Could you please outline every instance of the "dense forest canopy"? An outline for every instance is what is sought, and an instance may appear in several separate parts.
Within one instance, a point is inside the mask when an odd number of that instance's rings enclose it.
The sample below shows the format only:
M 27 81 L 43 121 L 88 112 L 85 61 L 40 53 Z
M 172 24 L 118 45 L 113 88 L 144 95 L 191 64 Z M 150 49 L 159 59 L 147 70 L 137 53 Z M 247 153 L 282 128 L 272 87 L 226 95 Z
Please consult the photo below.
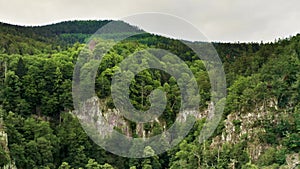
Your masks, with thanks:
M 222 119 L 212 137 L 200 144 L 198 138 L 205 123 L 205 118 L 198 119 L 189 133 L 179 144 L 165 153 L 156 155 L 151 146 L 146 146 L 142 153 L 154 155 L 151 157 L 138 159 L 121 157 L 106 151 L 92 141 L 82 128 L 78 120 L 73 113 L 72 82 L 75 65 L 81 52 L 89 52 L 84 45 L 90 36 L 110 21 L 72 21 L 37 27 L 24 27 L 0 23 L 0 132 L 5 131 L 8 136 L 8 146 L 2 141 L 0 136 L 0 168 L 8 164 L 14 163 L 19 169 L 48 168 L 58 168 L 62 169 L 75 168 L 95 169 L 100 168 L 129 168 L 133 169 L 194 168 L 274 168 L 295 166 L 299 165 L 300 137 L 300 34 L 270 43 L 213 43 L 223 63 L 227 82 L 227 96 L 225 109 Z M 180 41 L 146 33 L 126 39 L 117 44 L 106 53 L 97 71 L 95 82 L 95 93 L 103 104 L 102 111 L 108 113 L 115 108 L 111 95 L 111 82 L 113 74 L 119 69 L 119 64 L 128 56 L 139 50 L 150 48 L 159 48 L 169 51 L 178 56 L 186 63 L 193 74 L 199 87 L 199 113 L 205 112 L 211 105 L 211 83 L 204 64 L 188 46 Z M 133 137 L 151 137 L 162 132 L 173 124 L 179 111 L 181 98 L 179 86 L 175 78 L 166 72 L 155 69 L 150 69 L 139 72 L 130 85 L 130 101 L 135 108 L 146 111 L 150 106 L 149 94 L 154 90 L 158 88 L 166 92 L 167 105 L 164 111 L 157 121 L 144 124 L 141 129 L 139 125 L 133 122 L 125 120 L 129 128 L 126 133 L 122 126 L 116 126 L 115 130 Z M 101 53 L 103 46 L 109 46 L 114 40 L 106 40 L 113 36 L 106 35 L 107 39 L 99 39 L 94 51 Z M 141 30 L 120 21 L 121 25 L 126 25 L 126 32 L 141 32 Z M 80 71 L 87 71 L 93 67 L 92 62 L 85 61 Z M 161 59 L 170 60 L 170 55 L 163 55 Z M 123 37 L 127 34 L 121 33 L 113 37 Z M 131 146 L 132 152 L 137 147 Z M 145 62 L 140 64 L 149 64 Z

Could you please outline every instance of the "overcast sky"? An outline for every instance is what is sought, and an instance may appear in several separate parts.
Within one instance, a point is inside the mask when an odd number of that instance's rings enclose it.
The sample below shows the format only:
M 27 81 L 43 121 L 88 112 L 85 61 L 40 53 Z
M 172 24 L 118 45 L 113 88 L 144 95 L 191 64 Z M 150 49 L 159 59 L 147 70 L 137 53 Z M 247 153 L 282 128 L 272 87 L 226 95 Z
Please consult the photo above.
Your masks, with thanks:
M 0 21 L 3 22 L 22 25 L 42 25 L 56 22 L 69 20 L 104 19 L 120 19 L 127 16 L 139 13 L 150 12 L 160 12 L 170 14 L 184 19 L 195 26 L 199 30 L 211 41 L 230 41 L 234 42 L 239 41 L 272 41 L 276 38 L 286 37 L 300 33 L 300 0 L 206 0 L 46 0 L 0 0 Z M 179 33 L 178 38 L 183 38 Z

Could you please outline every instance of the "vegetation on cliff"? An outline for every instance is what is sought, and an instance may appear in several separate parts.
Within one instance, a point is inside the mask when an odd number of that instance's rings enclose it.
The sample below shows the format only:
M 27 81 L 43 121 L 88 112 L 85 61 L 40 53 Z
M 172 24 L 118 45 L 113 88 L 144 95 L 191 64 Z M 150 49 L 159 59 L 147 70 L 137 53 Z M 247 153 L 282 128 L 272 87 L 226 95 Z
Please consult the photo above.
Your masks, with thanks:
M 70 113 L 73 109 L 72 90 L 73 72 L 79 53 L 84 51 L 84 43 L 90 35 L 110 21 L 74 21 L 39 27 L 23 27 L 0 23 L 0 111 L 3 116 L 4 124 L 0 123 L 0 132 L 5 131 L 8 135 L 8 148 L 0 141 L 0 168 L 13 160 L 18 168 L 30 169 L 37 168 L 58 168 L 62 169 L 73 168 L 144 168 L 173 168 L 244 168 L 272 168 L 287 167 L 299 165 L 300 137 L 300 35 L 278 40 L 273 43 L 213 43 L 223 63 L 226 75 L 228 91 L 225 110 L 222 120 L 211 138 L 200 144 L 197 139 L 206 119 L 199 119 L 188 135 L 179 145 L 165 153 L 148 158 L 140 159 L 131 159 L 117 156 L 106 151 L 97 145 L 86 135 L 76 117 Z M 146 33 L 139 36 L 125 40 L 113 47 L 104 57 L 98 70 L 95 82 L 96 94 L 106 106 L 106 110 L 115 108 L 110 95 L 111 78 L 121 61 L 129 55 L 139 50 L 151 47 L 165 49 L 180 57 L 187 64 L 194 75 L 199 86 L 201 98 L 199 105 L 199 112 L 205 112 L 210 102 L 210 81 L 204 65 L 187 46 L 176 40 Z M 143 127 L 147 137 L 160 133 L 174 122 L 180 106 L 181 97 L 179 88 L 174 77 L 165 72 L 154 69 L 141 71 L 131 83 L 130 90 L 131 103 L 139 110 L 147 110 L 150 105 L 149 95 L 154 89 L 159 88 L 167 92 L 167 105 L 164 112 L 157 122 L 150 124 L 146 123 Z M 127 134 L 133 137 L 143 137 L 136 124 L 128 121 L 129 130 Z M 143 153 L 153 153 L 151 147 L 146 147 Z M 133 27 L 127 31 L 141 31 Z M 103 45 L 109 45 L 109 41 L 103 40 Z M 88 70 L 90 65 L 88 63 L 83 67 Z

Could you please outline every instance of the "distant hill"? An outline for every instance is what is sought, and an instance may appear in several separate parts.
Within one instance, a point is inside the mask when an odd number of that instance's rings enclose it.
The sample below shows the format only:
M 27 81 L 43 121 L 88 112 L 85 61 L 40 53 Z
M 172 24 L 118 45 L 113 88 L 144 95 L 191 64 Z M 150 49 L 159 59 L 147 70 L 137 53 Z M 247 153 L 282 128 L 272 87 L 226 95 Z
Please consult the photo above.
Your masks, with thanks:
M 114 24 L 117 24 L 117 29 L 122 30 L 122 33 L 127 32 L 134 32 L 141 31 L 138 27 L 132 26 L 122 21 L 105 20 L 101 21 L 93 21 L 67 21 L 48 25 L 40 26 L 25 26 L 13 25 L 5 23 L 0 23 L 0 37 L 1 35 L 0 43 L 0 47 L 5 48 L 0 50 L 0 51 L 4 51 L 7 53 L 19 53 L 21 54 L 25 52 L 20 51 L 20 49 L 24 48 L 22 43 L 25 43 L 33 47 L 40 48 L 54 48 L 59 45 L 59 46 L 64 47 L 69 46 L 77 42 L 82 43 L 99 29 L 110 22 L 114 22 Z M 115 32 L 118 32 L 118 30 L 111 30 Z M 32 54 L 35 52 L 28 52 Z

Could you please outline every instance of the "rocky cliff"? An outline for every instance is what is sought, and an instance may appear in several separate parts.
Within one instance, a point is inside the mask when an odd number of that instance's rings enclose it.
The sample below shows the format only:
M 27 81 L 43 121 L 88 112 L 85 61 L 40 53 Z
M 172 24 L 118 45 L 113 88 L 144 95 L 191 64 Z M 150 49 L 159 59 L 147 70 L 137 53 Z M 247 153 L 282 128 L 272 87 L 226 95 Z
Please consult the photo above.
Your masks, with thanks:
M 0 116 L 0 154 L 1 152 L 0 157 L 1 155 L 3 159 L 0 160 L 0 164 L 3 163 L 5 165 L 1 166 L 1 164 L 0 167 L 0 169 L 16 169 L 15 163 L 10 159 L 8 145 L 8 141 L 7 132 L 6 134 L 3 122 L 1 115 Z M 1 162 L 1 161 L 2 160 L 4 161 Z M 1 151 L 2 149 L 2 153 Z

